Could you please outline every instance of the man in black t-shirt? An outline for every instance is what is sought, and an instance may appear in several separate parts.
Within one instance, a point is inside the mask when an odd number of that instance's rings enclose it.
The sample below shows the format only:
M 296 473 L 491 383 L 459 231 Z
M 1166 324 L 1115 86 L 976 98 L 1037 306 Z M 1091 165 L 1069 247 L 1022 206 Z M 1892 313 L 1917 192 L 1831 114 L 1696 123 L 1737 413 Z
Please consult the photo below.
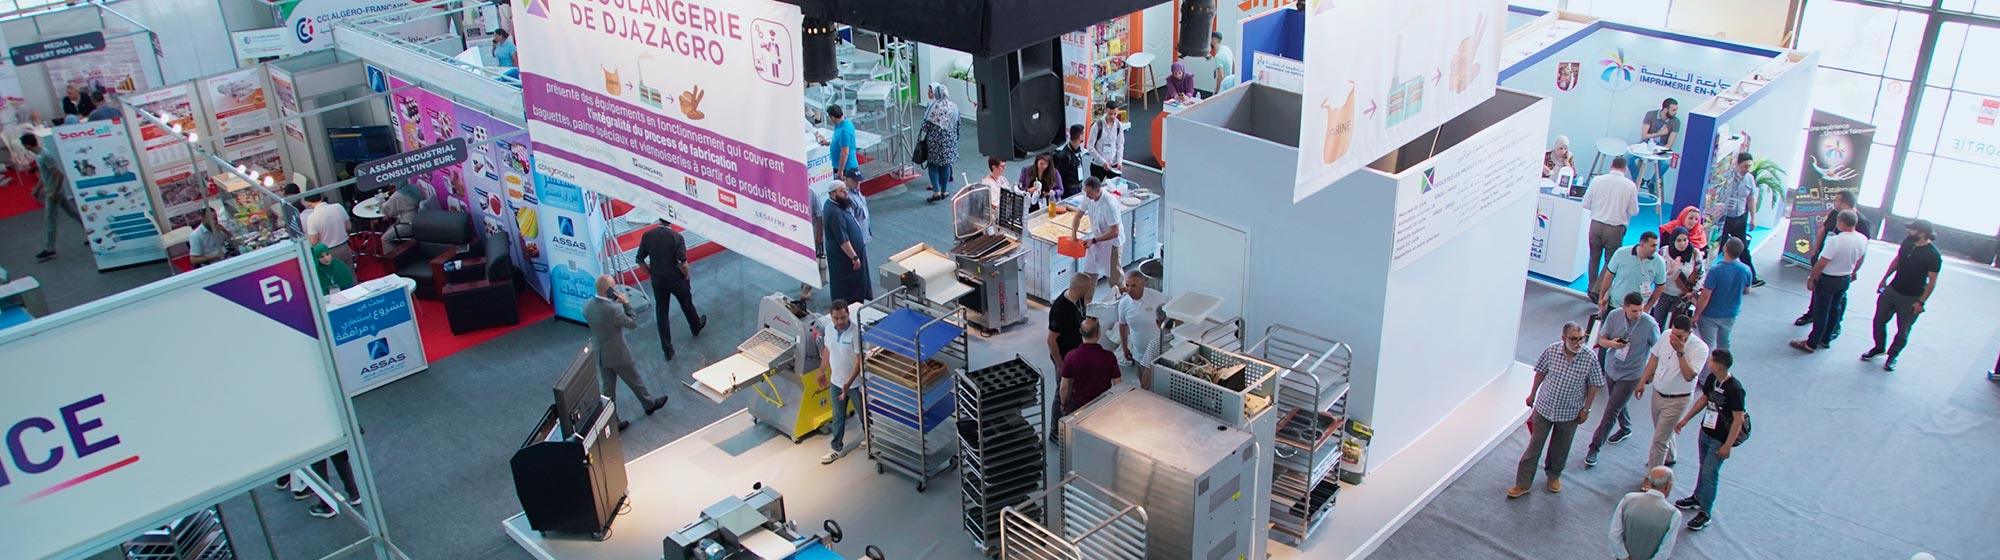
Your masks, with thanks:
M 1933 243 L 1935 236 L 1934 226 L 1926 220 L 1916 220 L 1906 224 L 1907 236 L 1894 260 L 1889 264 L 1889 271 L 1878 284 L 1878 298 L 1873 324 L 1874 346 L 1861 356 L 1861 360 L 1868 360 L 1885 353 L 1884 345 L 1889 319 L 1896 318 L 1897 334 L 1886 350 L 1888 357 L 1883 366 L 1884 371 L 1895 371 L 1898 356 L 1906 346 L 1909 333 L 1915 321 L 1925 309 L 1925 305 L 1935 286 L 1937 275 L 1941 271 L 1942 256 Z
M 1072 276 L 1069 287 L 1051 303 L 1049 331 L 1047 342 L 1051 360 L 1059 373 L 1066 355 L 1083 343 L 1081 328 L 1086 315 L 1084 311 L 1094 296 L 1095 279 L 1087 274 L 1078 273 Z
M 1059 194 L 1051 193 L 1051 196 L 1058 196 L 1057 200 L 1065 199 L 1079 193 L 1082 188 L 1082 177 L 1081 170 L 1084 160 L 1084 151 L 1085 127 L 1079 123 L 1068 127 L 1064 145 L 1052 156 L 1052 162 L 1063 181 L 1063 192 Z
M 1837 217 L 1843 210 L 1853 210 L 1858 218 L 1855 231 L 1872 240 L 1875 234 L 1874 226 L 1856 204 L 1856 195 L 1851 191 L 1841 191 L 1835 198 L 1807 253 L 1806 263 L 1810 264 L 1817 262 L 1828 237 L 1838 232 Z M 1847 306 L 1847 300 L 1844 296 L 1834 301 L 1829 311 L 1837 317 L 1844 316 Z M 1794 326 L 1804 326 L 1812 322 L 1810 303 L 1809 308 L 1794 322 Z M 1836 324 L 1828 340 L 1836 339 L 1840 332 Z
M 1682 509 L 1694 509 L 1699 512 L 1687 525 L 1688 530 L 1699 531 L 1710 525 L 1719 479 L 1719 471 L 1724 461 L 1728 459 L 1741 434 L 1741 428 L 1747 420 L 1744 388 L 1730 373 L 1734 358 L 1728 350 L 1717 349 L 1712 352 L 1707 364 L 1708 374 L 1699 383 L 1696 400 L 1676 426 L 1676 433 L 1699 416 L 1702 429 L 1699 440 L 1701 454 L 1699 476 L 1693 494 L 1674 503 Z

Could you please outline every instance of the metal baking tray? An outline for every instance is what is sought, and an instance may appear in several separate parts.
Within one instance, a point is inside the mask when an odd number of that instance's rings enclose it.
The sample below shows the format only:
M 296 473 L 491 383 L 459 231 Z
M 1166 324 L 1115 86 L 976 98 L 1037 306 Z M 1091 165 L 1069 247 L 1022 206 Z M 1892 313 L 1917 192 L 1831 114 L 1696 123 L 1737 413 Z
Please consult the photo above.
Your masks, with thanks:
M 789 337 L 771 329 L 765 328 L 760 330 L 738 346 L 737 351 L 771 368 L 776 369 L 791 357 L 797 343 Z

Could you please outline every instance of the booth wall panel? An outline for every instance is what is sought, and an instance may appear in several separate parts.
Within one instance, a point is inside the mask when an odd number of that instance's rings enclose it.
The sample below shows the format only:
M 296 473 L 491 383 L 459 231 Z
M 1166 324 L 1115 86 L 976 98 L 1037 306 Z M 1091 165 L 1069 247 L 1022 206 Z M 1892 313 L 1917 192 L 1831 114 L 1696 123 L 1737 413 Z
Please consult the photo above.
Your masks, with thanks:
M 1177 116 L 1167 120 L 1166 159 L 1178 162 L 1167 183 L 1171 209 L 1188 212 L 1247 233 L 1250 243 L 1244 301 L 1224 303 L 1226 308 L 1238 304 L 1252 339 L 1272 325 L 1282 324 L 1349 344 L 1355 357 L 1349 409 L 1360 418 L 1373 418 L 1375 411 L 1375 377 L 1384 320 L 1383 293 L 1387 290 L 1396 184 L 1393 178 L 1369 171 L 1355 173 L 1296 205 L 1290 199 L 1297 149 Z M 1198 268 L 1237 258 L 1232 256 L 1203 256 L 1188 248 L 1169 246 L 1167 285 L 1172 286 L 1183 267 Z M 1244 87 L 1188 112 L 1220 111 L 1252 89 Z
M 1805 129 L 1811 116 L 1811 97 L 1816 69 L 1813 58 L 1809 58 L 1722 115 L 1719 121 L 1730 130 L 1748 132 L 1752 138 L 1750 152 L 1759 159 L 1770 159 L 1786 170 L 1784 178 L 1786 187 L 1797 187 L 1802 171 L 1802 155 Z M 1780 203 L 1772 204 L 1761 200 L 1756 224 L 1766 227 L 1779 227 L 1785 198 L 1780 196 Z M 1705 182 L 1694 183 L 1684 180 L 1678 186 L 1674 199 L 1676 211 L 1700 198 L 1687 192 L 1698 191 Z
M 230 40 L 230 30 L 226 24 L 222 9 L 216 0 L 145 0 L 113 4 L 111 8 L 128 16 L 151 29 L 157 34 L 165 55 L 159 59 L 160 69 L 164 83 L 173 83 L 218 74 L 238 67 Z M 237 4 L 251 4 L 247 2 L 225 2 Z

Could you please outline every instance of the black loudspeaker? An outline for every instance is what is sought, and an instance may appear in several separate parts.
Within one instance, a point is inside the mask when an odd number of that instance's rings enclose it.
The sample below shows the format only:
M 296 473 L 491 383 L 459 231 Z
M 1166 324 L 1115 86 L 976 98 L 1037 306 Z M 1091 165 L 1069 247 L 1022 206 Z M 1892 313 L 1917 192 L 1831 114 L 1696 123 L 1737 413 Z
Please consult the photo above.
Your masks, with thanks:
M 1016 52 L 996 57 L 976 59 L 974 63 L 975 79 L 978 85 L 979 148 L 982 153 L 1007 160 L 1018 159 L 1060 143 L 1065 127 L 1063 112 L 1064 98 L 1059 40 L 1051 40 L 1031 45 Z
M 803 72 L 805 81 L 809 83 L 824 83 L 838 76 L 839 71 L 836 57 L 837 37 L 831 22 L 825 19 L 807 18 L 802 25 Z
M 1215 0 L 1183 0 L 1182 5 L 1179 38 L 1177 49 L 1178 54 L 1184 57 L 1205 58 L 1209 56 L 1209 46 L 1215 14 Z

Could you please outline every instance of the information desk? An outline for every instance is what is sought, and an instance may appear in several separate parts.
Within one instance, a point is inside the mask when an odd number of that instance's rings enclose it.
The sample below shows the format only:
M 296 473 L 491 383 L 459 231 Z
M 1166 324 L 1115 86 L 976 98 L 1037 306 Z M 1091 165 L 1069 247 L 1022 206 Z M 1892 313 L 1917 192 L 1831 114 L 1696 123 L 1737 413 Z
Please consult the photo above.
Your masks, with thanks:
M 335 359 L 344 392 L 351 397 L 406 376 L 424 371 L 429 365 L 413 310 L 411 294 L 416 282 L 407 278 L 392 275 L 359 284 L 349 289 L 326 295 L 328 323 L 333 334 Z
M 1590 214 L 1579 199 L 1554 192 L 1553 188 L 1545 186 L 1537 196 L 1536 221 L 1532 236 L 1529 267 L 1529 271 L 1566 283 L 1573 282 L 1586 274 Z

